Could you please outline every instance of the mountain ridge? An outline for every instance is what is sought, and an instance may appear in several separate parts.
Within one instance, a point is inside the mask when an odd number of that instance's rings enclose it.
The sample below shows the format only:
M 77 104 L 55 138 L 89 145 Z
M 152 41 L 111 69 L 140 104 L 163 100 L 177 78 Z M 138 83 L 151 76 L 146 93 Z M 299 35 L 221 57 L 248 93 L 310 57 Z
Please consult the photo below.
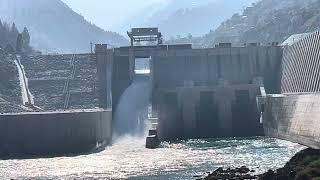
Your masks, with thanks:
M 128 40 L 117 33 L 106 31 L 89 22 L 82 16 L 74 11 L 63 2 L 60 0 L 30 0 L 26 1 L 14 0 L 0 0 L 0 17 L 7 22 L 17 22 L 19 30 L 20 29 L 25 26 L 28 28 L 32 37 L 31 44 L 35 49 L 44 52 L 73 53 L 81 53 L 90 51 L 90 42 L 97 43 L 105 43 L 117 46 L 128 44 Z
M 245 9 L 242 14 L 238 13 L 234 14 L 231 18 L 221 23 L 221 24 L 217 29 L 213 30 L 203 36 L 195 37 L 185 37 L 167 40 L 167 43 L 171 44 L 174 43 L 192 43 L 195 48 L 206 48 L 214 47 L 216 43 L 226 42 L 231 43 L 236 46 L 241 46 L 245 43 L 261 43 L 266 44 L 274 42 L 280 43 L 286 40 L 290 36 L 294 34 L 310 32 L 320 29 L 319 21 L 320 23 L 320 1 L 316 0 L 262 0 L 252 6 Z
M 200 2 L 194 1 L 170 0 L 172 1 L 166 1 L 162 3 L 155 3 L 149 6 L 117 28 L 117 30 L 122 32 L 122 29 L 128 29 L 131 24 L 131 26 L 158 27 L 166 38 L 175 37 L 178 35 L 183 36 L 190 34 L 194 35 L 192 36 L 202 35 L 208 32 L 208 30 L 218 26 L 221 22 L 230 17 L 236 12 L 240 12 L 243 7 L 247 7 L 258 0 L 236 0 L 231 3 L 227 1 L 223 0 L 204 0 Z M 141 21 L 138 19 L 141 18 Z

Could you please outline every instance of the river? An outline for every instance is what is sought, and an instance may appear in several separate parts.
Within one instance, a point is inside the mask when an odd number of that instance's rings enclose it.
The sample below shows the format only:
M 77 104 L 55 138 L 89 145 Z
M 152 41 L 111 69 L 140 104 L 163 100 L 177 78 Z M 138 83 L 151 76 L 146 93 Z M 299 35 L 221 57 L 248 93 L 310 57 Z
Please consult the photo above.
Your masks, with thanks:
M 118 139 L 110 146 L 103 151 L 99 153 L 69 157 L 40 158 L 36 159 L 24 159 L 0 160 L 0 176 L 6 179 L 195 179 L 194 175 L 201 175 L 206 172 L 212 171 L 219 167 L 236 167 L 245 165 L 257 171 L 255 173 L 260 173 L 270 169 L 275 169 L 281 167 L 296 153 L 305 147 L 296 144 L 276 139 L 262 137 L 248 138 L 213 139 L 180 141 L 173 143 L 162 143 L 161 147 L 155 150 L 151 150 L 144 148 L 146 140 L 142 137 L 125 136 Z

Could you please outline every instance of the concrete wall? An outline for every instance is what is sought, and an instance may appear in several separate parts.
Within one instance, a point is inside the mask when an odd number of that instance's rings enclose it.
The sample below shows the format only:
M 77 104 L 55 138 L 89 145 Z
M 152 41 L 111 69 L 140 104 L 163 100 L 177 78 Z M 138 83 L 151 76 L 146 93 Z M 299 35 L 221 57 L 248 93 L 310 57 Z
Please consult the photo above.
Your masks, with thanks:
M 263 122 L 265 133 L 268 137 L 269 136 L 286 140 L 299 143 L 313 148 L 320 149 L 320 94 L 318 93 L 316 94 L 297 94 L 275 95 L 271 95 L 267 96 L 263 116 Z
M 320 65 L 319 61 L 320 57 L 320 43 L 319 45 L 320 37 L 320 32 L 316 32 L 310 34 L 302 39 L 291 45 L 290 46 L 286 46 L 284 50 L 282 70 L 281 91 L 283 93 L 288 93 L 311 92 L 319 92 L 320 88 L 320 75 Z
M 95 55 L 97 63 L 97 73 L 98 85 L 97 85 L 100 103 L 100 107 L 107 108 L 112 108 L 112 86 L 113 66 L 113 50 L 107 49 L 107 46 L 102 44 L 98 44 L 95 48 Z
M 111 142 L 112 128 L 112 114 L 111 110 L 87 110 L 83 111 L 73 111 L 42 113 L 4 114 L 0 116 L 0 157 L 11 155 L 49 155 L 59 153 L 64 153 L 86 152 L 96 147 L 97 143 L 101 143 L 101 145 L 106 145 Z
M 121 96 L 124 92 L 130 85 L 132 81 L 131 73 L 130 68 L 131 64 L 129 60 L 129 56 L 125 55 L 123 56 L 115 56 L 114 59 L 113 70 L 112 85 L 113 109 L 115 110 L 117 106 Z
M 198 138 L 219 137 L 242 136 L 255 136 L 263 134 L 262 126 L 259 122 L 259 115 L 256 107 L 255 99 L 258 94 L 259 96 L 259 85 L 230 85 L 228 86 L 204 87 L 189 87 L 166 90 L 160 90 L 156 92 L 159 104 L 158 127 L 159 138 L 162 140 L 170 140 L 178 138 Z
M 282 56 L 282 48 L 278 46 L 257 46 L 255 47 L 233 47 L 225 48 L 203 49 L 172 50 L 164 51 L 157 51 L 153 53 L 152 60 L 152 72 L 154 87 L 157 88 L 162 88 L 183 87 L 185 81 L 193 81 L 195 86 L 217 86 L 221 80 L 233 85 L 238 84 L 251 84 L 255 77 L 263 77 L 265 86 L 268 93 L 280 93 L 280 68 Z
M 263 135 L 263 130 L 259 120 L 259 114 L 256 105 L 256 96 L 260 94 L 260 87 L 264 86 L 269 93 L 273 93 L 280 92 L 280 69 L 282 54 L 282 48 L 278 46 L 251 46 L 247 47 L 219 47 L 212 49 L 190 49 L 160 50 L 152 52 L 152 69 L 151 67 L 153 86 L 154 89 L 152 102 L 154 115 L 159 117 L 159 135 L 161 139 L 190 138 L 215 137 L 248 136 Z
M 320 38 L 320 32 L 314 32 L 288 46 L 285 47 L 283 55 L 281 87 L 281 94 L 275 95 L 270 95 L 260 98 L 260 109 L 264 112 L 262 117 L 265 133 L 266 135 L 302 144 L 313 148 L 320 149 L 320 139 L 319 120 L 320 106 L 319 104 L 320 96 L 319 92 L 320 88 L 320 78 L 319 74 L 320 66 L 319 60 L 320 56 L 320 46 L 319 42 Z

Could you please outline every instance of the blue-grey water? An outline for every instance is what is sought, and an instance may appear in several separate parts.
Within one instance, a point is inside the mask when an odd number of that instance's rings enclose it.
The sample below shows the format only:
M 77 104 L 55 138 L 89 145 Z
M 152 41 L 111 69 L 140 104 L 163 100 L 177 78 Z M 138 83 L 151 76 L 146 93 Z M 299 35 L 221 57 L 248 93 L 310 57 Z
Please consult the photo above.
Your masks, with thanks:
M 238 139 L 215 139 L 182 141 L 174 143 L 163 143 L 161 147 L 154 150 L 145 149 L 145 139 L 136 137 L 127 136 L 116 140 L 112 146 L 108 147 L 103 151 L 99 153 L 69 157 L 44 158 L 36 159 L 12 160 L 0 160 L 0 179 L 100 179 L 195 179 L 194 176 L 201 175 L 206 172 L 212 171 L 219 167 L 236 167 L 245 165 L 257 171 L 255 173 L 261 173 L 269 169 L 275 169 L 281 167 L 296 153 L 304 148 L 304 147 L 297 144 L 275 139 L 261 137 Z

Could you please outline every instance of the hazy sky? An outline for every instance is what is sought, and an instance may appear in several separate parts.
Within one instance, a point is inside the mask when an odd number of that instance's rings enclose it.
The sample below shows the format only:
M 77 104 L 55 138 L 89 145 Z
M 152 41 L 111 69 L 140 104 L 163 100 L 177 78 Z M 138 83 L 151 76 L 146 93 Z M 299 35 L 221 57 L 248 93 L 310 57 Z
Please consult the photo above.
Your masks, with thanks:
M 74 10 L 77 12 L 82 14 L 86 19 L 103 28 L 107 30 L 112 30 L 116 26 L 120 24 L 127 19 L 128 19 L 140 10 L 154 3 L 162 2 L 166 2 L 168 0 L 62 0 Z

